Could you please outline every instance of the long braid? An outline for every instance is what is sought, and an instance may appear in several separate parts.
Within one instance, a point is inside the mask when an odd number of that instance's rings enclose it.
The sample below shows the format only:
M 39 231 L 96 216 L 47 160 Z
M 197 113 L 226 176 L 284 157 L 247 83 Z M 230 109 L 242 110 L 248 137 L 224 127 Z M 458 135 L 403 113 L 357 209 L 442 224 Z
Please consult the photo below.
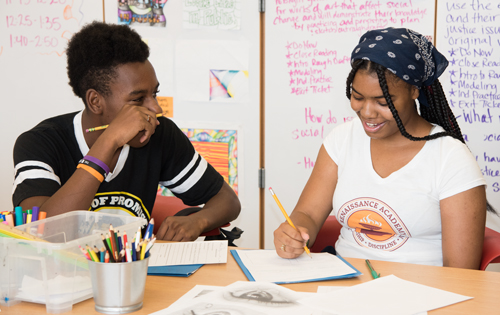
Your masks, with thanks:
M 351 99 L 351 90 L 352 82 L 356 73 L 365 63 L 361 61 L 362 62 L 354 62 L 354 65 L 353 63 L 352 68 L 347 78 L 346 83 L 346 95 L 349 100 Z
M 435 123 L 443 127 L 447 131 L 454 135 L 453 137 L 465 143 L 464 139 L 459 126 L 456 120 L 455 116 L 450 108 L 443 90 L 439 80 L 435 80 L 429 88 L 425 90 L 425 93 L 430 109 L 437 109 L 433 111 L 427 111 L 426 106 L 421 106 L 421 116 L 428 121 Z M 438 115 L 433 115 L 434 112 L 438 112 Z
M 393 103 L 389 93 L 387 84 L 386 77 L 387 70 L 381 65 L 375 64 L 375 67 L 374 67 L 378 77 L 380 86 L 383 92 L 383 94 L 387 102 L 393 116 L 402 135 L 412 141 L 424 141 L 433 140 L 445 136 L 450 136 L 454 137 L 455 136 L 447 131 L 421 137 L 415 137 L 407 133 L 407 132 L 403 124 Z

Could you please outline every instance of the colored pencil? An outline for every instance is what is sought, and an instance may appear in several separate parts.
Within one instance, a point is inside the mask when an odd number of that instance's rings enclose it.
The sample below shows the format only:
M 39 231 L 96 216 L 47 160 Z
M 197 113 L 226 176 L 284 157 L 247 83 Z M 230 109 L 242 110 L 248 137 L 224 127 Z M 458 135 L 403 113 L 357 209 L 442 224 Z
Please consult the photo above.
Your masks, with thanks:
M 91 249 L 89 245 L 86 245 L 86 249 L 92 259 L 92 261 L 97 262 L 99 262 L 99 260 L 96 255 L 94 251 Z
M 131 254 L 132 256 L 132 261 L 136 261 L 137 260 L 137 256 L 135 242 L 132 242 L 131 246 L 132 250 Z
M 126 252 L 126 261 L 128 262 L 132 262 L 131 247 L 129 243 L 128 242 L 125 244 Z
M 126 245 L 128 242 L 126 231 L 124 231 L 122 237 L 122 244 L 125 249 Z
M 105 236 L 101 233 L 101 238 L 102 240 L 106 251 L 111 252 L 110 245 L 108 241 Z M 115 260 L 111 261 L 114 262 L 114 261 Z
M 87 259 L 92 261 L 92 260 L 88 253 L 79 245 L 78 245 L 83 254 L 85 255 Z
M 100 260 L 101 262 L 105 262 L 105 255 L 106 251 L 105 247 L 101 247 L 100 252 Z
M 142 243 L 141 248 L 141 253 L 140 258 L 142 261 L 145 257 L 146 250 L 147 244 L 150 241 L 146 240 Z
M 149 252 L 152 247 L 153 246 L 156 239 L 156 237 L 155 237 L 151 239 L 152 240 L 148 242 L 146 249 L 145 258 L 149 257 Z
M 145 240 L 149 239 L 152 235 L 154 227 L 154 218 L 151 218 L 145 232 L 144 239 Z

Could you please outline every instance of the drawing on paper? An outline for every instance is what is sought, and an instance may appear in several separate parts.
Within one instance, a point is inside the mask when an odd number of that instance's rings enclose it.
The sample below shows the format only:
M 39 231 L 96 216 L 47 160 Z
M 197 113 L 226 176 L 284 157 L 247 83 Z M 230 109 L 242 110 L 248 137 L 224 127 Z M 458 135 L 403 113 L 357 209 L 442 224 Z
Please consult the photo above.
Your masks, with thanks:
M 224 179 L 235 192 L 238 196 L 238 147 L 237 130 L 196 129 L 192 128 L 180 128 L 189 139 L 198 153 L 220 173 Z M 158 186 L 158 194 L 165 196 L 174 196 L 166 187 Z
M 252 304 L 258 304 L 262 306 L 271 306 L 276 307 L 287 306 L 291 306 L 297 303 L 291 299 L 285 296 L 282 291 L 281 291 L 276 288 L 264 287 L 259 288 L 255 288 L 247 289 L 243 288 L 232 291 L 226 291 L 223 296 L 226 300 Z
M 202 28 L 226 30 L 240 30 L 241 10 L 241 0 L 183 0 L 183 27 L 189 29 L 198 29 Z
M 192 314 L 201 315 L 265 315 L 265 313 L 258 312 L 254 310 L 239 306 L 220 305 L 212 303 L 204 302 L 206 303 L 199 303 L 193 306 L 188 307 L 176 312 L 171 313 L 171 315 L 194 315 Z
M 139 25 L 161 27 L 166 27 L 166 19 L 163 10 L 167 0 L 118 0 L 118 24 Z
M 243 95 L 248 94 L 248 71 L 236 70 L 209 70 L 210 98 L 210 100 L 218 99 L 223 98 L 241 98 Z

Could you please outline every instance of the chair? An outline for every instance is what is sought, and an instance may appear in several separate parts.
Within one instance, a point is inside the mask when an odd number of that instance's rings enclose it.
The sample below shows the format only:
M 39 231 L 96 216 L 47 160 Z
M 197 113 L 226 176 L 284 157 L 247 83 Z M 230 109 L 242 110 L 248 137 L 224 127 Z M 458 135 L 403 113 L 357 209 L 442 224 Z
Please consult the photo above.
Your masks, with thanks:
M 161 224 L 165 218 L 169 216 L 173 216 L 180 211 L 188 208 L 201 209 L 200 207 L 193 207 L 185 205 L 182 200 L 176 197 L 172 196 L 165 196 L 157 195 L 156 198 L 152 213 L 152 218 L 154 218 L 155 224 L 153 233 L 156 234 Z M 221 234 L 220 228 L 216 228 L 212 230 L 204 233 L 199 236 L 215 236 Z M 222 226 L 225 227 L 229 226 L 229 223 Z
M 320 230 L 313 246 L 310 248 L 311 252 L 320 252 L 327 246 L 334 246 L 340 234 L 341 224 L 337 221 L 335 216 L 329 216 Z M 485 270 L 490 263 L 500 263 L 500 233 L 496 231 L 486 227 L 485 232 L 480 270 Z
M 482 258 L 481 263 L 480 269 L 485 270 L 487 266 L 491 263 L 500 263 L 500 233 L 492 229 L 486 227 L 485 232 L 485 236 L 483 246 Z

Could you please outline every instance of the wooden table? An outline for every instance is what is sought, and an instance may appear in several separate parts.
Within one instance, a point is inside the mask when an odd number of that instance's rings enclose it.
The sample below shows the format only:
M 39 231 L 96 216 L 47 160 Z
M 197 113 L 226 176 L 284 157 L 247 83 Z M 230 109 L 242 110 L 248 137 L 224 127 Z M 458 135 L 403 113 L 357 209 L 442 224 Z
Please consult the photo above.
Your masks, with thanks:
M 463 295 L 475 297 L 470 300 L 452 305 L 429 312 L 431 314 L 460 314 L 469 315 L 500 314 L 500 273 L 483 271 L 388 262 L 372 260 L 372 265 L 382 276 L 393 274 L 402 279 Z M 197 284 L 208 285 L 226 286 L 236 281 L 247 280 L 245 276 L 230 254 L 228 254 L 228 264 L 206 265 L 189 277 L 172 277 L 148 276 L 146 286 L 143 309 L 130 314 L 149 314 L 166 308 Z M 364 274 L 355 278 L 338 280 L 282 285 L 295 291 L 316 292 L 318 286 L 351 286 L 372 280 L 371 276 L 364 260 L 348 258 L 349 262 Z M 10 307 L 1 306 L 1 315 L 8 314 L 46 314 L 45 305 L 23 302 Z M 92 298 L 74 305 L 72 311 L 62 314 L 101 314 L 94 310 L 94 303 Z M 390 304 L 390 297 L 386 298 Z

